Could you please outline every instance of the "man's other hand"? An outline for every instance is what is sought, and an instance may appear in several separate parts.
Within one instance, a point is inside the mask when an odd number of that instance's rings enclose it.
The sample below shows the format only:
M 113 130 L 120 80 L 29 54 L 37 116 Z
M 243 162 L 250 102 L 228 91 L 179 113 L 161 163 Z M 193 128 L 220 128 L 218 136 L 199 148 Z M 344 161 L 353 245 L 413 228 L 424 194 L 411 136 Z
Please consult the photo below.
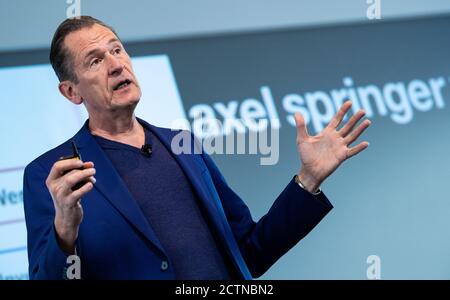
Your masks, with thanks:
M 301 162 L 301 167 L 298 176 L 300 180 L 309 192 L 313 192 L 317 190 L 322 182 L 337 169 L 339 165 L 349 158 L 354 156 L 368 147 L 369 143 L 364 141 L 351 148 L 350 146 L 363 132 L 366 128 L 370 126 L 371 122 L 367 119 L 357 126 L 358 121 L 365 115 L 364 111 L 360 110 L 354 114 L 342 128 L 338 129 L 345 115 L 352 105 L 352 101 L 346 101 L 323 131 L 313 137 L 308 134 L 304 119 L 300 113 L 295 113 L 295 118 L 297 130 L 297 138 L 296 142 Z

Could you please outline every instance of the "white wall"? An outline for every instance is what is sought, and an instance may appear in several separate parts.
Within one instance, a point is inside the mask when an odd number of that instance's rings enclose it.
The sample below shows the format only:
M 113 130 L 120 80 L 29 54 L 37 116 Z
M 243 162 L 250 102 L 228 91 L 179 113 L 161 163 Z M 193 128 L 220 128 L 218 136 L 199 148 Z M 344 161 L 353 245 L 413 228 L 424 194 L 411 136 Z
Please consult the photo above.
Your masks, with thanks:
M 116 28 L 122 39 L 126 41 L 147 40 L 178 36 L 209 33 L 313 25 L 366 20 L 366 0 L 346 0 L 342 1 L 328 0 L 121 0 L 80 0 L 81 4 L 81 13 L 91 15 L 103 20 Z M 55 28 L 66 16 L 67 3 L 75 0 L 0 0 L 0 52 L 22 49 L 43 48 L 48 47 Z M 381 0 L 382 16 L 385 20 L 401 17 L 450 13 L 450 0 Z

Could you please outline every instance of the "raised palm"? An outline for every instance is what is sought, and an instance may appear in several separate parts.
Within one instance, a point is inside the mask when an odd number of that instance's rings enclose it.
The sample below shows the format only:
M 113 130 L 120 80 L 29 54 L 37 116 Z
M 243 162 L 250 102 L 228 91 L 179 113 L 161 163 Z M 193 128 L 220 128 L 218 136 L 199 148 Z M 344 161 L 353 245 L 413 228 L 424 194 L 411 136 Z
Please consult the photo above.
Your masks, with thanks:
M 368 147 L 369 143 L 365 141 L 353 147 L 349 147 L 362 133 L 372 123 L 367 119 L 357 126 L 358 121 L 365 115 L 365 111 L 361 110 L 354 114 L 342 128 L 338 129 L 345 115 L 352 105 L 351 101 L 346 101 L 339 110 L 328 125 L 318 134 L 312 137 L 308 134 L 305 122 L 301 114 L 295 113 L 295 119 L 297 127 L 297 147 L 302 165 L 299 174 L 300 179 L 304 182 L 308 190 L 313 191 L 330 175 L 336 170 L 338 166 L 347 159 L 359 153 L 363 150 Z

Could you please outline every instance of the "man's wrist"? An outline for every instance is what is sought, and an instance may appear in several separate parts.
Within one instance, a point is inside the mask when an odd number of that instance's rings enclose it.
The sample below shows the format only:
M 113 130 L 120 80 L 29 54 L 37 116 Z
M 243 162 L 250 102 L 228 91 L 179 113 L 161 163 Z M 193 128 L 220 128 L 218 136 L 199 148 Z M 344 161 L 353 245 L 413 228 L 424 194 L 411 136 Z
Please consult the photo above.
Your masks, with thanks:
M 300 187 L 309 192 L 312 194 L 316 195 L 320 193 L 321 192 L 320 185 L 319 183 L 318 183 L 312 178 L 303 174 L 301 171 L 300 174 L 295 175 L 295 181 Z
M 68 255 L 74 254 L 75 252 L 75 243 L 78 234 L 76 230 L 65 228 L 59 223 L 56 219 L 54 223 L 55 229 L 56 237 L 61 250 Z

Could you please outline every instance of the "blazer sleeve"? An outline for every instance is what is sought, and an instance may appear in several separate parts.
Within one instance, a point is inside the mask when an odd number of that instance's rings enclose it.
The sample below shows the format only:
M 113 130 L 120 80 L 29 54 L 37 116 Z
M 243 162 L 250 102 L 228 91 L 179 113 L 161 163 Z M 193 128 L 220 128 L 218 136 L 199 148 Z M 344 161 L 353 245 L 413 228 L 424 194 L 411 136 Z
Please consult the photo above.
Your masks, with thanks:
M 207 154 L 203 153 L 202 155 L 210 173 L 221 201 L 229 224 L 246 263 L 253 277 L 259 277 L 269 269 L 275 262 L 313 229 L 333 207 L 323 192 L 316 196 L 304 190 L 292 179 L 274 202 L 270 209 L 258 222 L 254 222 L 247 206 L 243 201 L 228 185 L 213 161 Z
M 54 226 L 54 221 L 55 213 L 53 201 L 45 183 L 49 171 L 47 171 L 41 166 L 35 162 L 29 165 L 25 168 L 24 177 L 23 194 L 25 218 L 27 230 L 27 238 L 29 269 L 29 275 L 30 279 L 65 279 L 66 263 L 67 256 L 59 247 Z

